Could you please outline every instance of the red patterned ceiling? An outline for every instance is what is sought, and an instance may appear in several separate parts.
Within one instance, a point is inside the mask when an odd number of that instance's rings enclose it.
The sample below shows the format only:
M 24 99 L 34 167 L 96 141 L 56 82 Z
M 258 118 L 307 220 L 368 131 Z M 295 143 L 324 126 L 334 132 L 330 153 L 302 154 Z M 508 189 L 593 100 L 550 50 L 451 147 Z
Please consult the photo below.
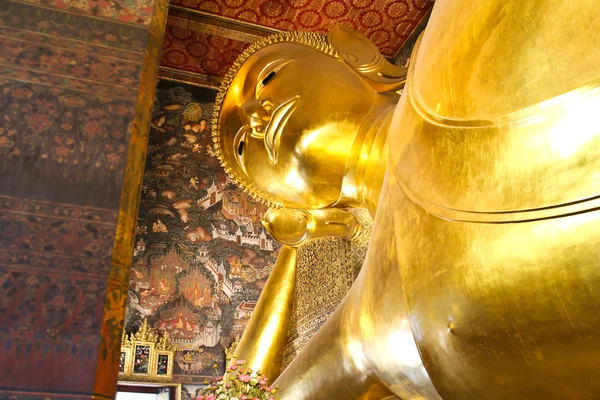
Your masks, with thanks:
M 295 30 L 306 30 L 325 33 L 336 23 L 345 24 L 363 33 L 377 45 L 385 56 L 392 57 L 397 54 L 411 34 L 428 13 L 433 3 L 429 0 L 171 0 L 171 4 L 180 10 L 185 9 L 200 13 L 205 17 L 238 21 L 264 29 Z M 191 30 L 172 18 L 169 22 L 163 51 L 162 66 L 209 75 L 223 76 L 236 57 L 248 44 L 241 42 Z
M 362 32 L 372 39 L 386 56 L 393 56 L 416 26 L 431 8 L 432 2 L 428 0 L 172 0 L 171 4 L 268 27 L 286 30 L 308 30 L 318 32 L 327 32 L 335 23 L 344 23 Z
M 165 34 L 161 62 L 161 66 L 207 75 L 224 76 L 237 57 L 249 44 L 213 35 L 206 34 L 174 26 L 170 19 Z

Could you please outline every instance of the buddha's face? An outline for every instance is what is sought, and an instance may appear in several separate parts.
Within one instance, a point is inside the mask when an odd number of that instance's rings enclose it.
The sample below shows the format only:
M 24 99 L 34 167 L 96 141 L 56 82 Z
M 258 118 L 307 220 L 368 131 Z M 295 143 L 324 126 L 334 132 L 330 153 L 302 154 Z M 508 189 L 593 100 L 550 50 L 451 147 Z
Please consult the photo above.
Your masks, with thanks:
M 338 200 L 347 163 L 358 127 L 373 105 L 375 93 L 353 70 L 340 60 L 304 45 L 293 43 L 278 43 L 261 49 L 248 58 L 234 77 L 222 105 L 220 117 L 220 146 L 225 161 L 230 168 L 272 196 L 286 207 L 319 208 L 333 204 Z

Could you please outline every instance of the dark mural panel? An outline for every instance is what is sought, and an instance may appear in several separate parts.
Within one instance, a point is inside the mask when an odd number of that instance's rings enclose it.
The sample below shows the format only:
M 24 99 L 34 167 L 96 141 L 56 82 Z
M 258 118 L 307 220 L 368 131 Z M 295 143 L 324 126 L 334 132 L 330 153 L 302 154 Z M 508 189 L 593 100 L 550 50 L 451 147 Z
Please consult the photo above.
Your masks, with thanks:
M 148 29 L 141 25 L 129 26 L 108 20 L 104 20 L 3 0 L 0 7 L 0 113 L 0 194 L 11 196 L 112 209 L 118 209 L 130 135 L 130 126 L 133 120 Z
M 152 119 L 150 139 L 139 214 L 126 321 L 126 332 L 136 331 L 144 319 L 161 332 L 167 332 L 177 349 L 174 365 L 174 380 L 189 383 L 202 383 L 205 378 L 224 371 L 224 350 L 235 338 L 240 337 L 251 315 L 280 248 L 264 231 L 259 219 L 267 208 L 244 195 L 241 190 L 228 180 L 212 150 L 212 142 L 208 122 L 216 93 L 212 90 L 178 85 L 164 81 L 159 83 Z
M 114 395 L 117 360 L 113 348 L 118 349 L 127 279 L 117 279 L 128 264 L 113 247 L 122 218 L 130 214 L 121 202 L 122 188 L 137 189 L 127 183 L 135 173 L 125 176 L 125 167 L 131 152 L 130 140 L 143 135 L 132 128 L 136 119 L 140 126 L 143 122 L 136 115 L 140 83 L 148 81 L 146 48 L 157 21 L 166 14 L 166 1 L 142 0 L 116 10 L 110 5 L 114 15 L 93 12 L 99 2 L 95 0 L 71 1 L 34 1 L 0 0 L 0 398 L 21 399 L 110 397 Z M 131 21 L 130 15 L 140 13 L 140 21 Z

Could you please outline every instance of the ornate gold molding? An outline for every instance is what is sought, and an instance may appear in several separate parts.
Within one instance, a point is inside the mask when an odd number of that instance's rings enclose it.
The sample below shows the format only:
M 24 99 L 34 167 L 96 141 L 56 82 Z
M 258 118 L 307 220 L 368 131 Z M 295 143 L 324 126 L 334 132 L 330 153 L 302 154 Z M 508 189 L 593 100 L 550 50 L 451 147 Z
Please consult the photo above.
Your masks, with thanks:
M 151 110 L 157 81 L 160 56 L 167 19 L 168 0 L 156 0 L 149 27 L 143 66 L 133 122 L 131 126 L 128 153 L 124 176 L 110 270 L 108 275 L 102 322 L 100 355 L 95 379 L 94 392 L 114 396 L 116 389 L 114 385 L 118 375 L 117 362 L 119 356 L 119 347 L 124 318 L 134 242 L 141 187 L 148 145 Z
M 161 65 L 158 75 L 159 79 L 182 83 L 194 86 L 203 87 L 216 90 L 220 87 L 222 79 L 221 77 L 190 72 L 178 69 L 167 67 L 162 67 Z
M 212 14 L 183 7 L 172 5 L 169 8 L 169 18 L 172 18 L 183 21 L 187 21 L 187 28 L 193 30 L 225 37 L 243 42 L 252 43 L 259 39 L 273 34 L 283 32 L 281 30 L 217 15 Z
M 119 378 L 129 381 L 156 382 L 160 382 L 171 379 L 176 348 L 171 343 L 167 333 L 160 335 L 153 329 L 148 324 L 145 319 L 143 324 L 137 333 L 127 335 L 123 332 L 122 342 L 119 361 Z

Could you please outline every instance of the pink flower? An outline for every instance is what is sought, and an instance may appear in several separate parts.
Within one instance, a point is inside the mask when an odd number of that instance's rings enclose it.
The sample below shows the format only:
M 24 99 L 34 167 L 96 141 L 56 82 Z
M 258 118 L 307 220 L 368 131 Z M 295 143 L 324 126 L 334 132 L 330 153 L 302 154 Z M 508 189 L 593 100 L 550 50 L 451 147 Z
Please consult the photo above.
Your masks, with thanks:
M 242 374 L 244 375 L 240 375 L 239 380 L 245 383 L 247 383 L 251 380 L 251 376 L 250 375 Z
M 247 397 L 244 393 L 240 398 L 240 400 L 247 400 L 249 399 L 248 396 Z
M 206 400 L 217 400 L 217 396 L 213 395 L 209 395 L 211 396 L 207 396 Z
M 243 360 L 237 360 L 236 363 L 238 365 L 240 365 L 244 364 L 245 361 Z

